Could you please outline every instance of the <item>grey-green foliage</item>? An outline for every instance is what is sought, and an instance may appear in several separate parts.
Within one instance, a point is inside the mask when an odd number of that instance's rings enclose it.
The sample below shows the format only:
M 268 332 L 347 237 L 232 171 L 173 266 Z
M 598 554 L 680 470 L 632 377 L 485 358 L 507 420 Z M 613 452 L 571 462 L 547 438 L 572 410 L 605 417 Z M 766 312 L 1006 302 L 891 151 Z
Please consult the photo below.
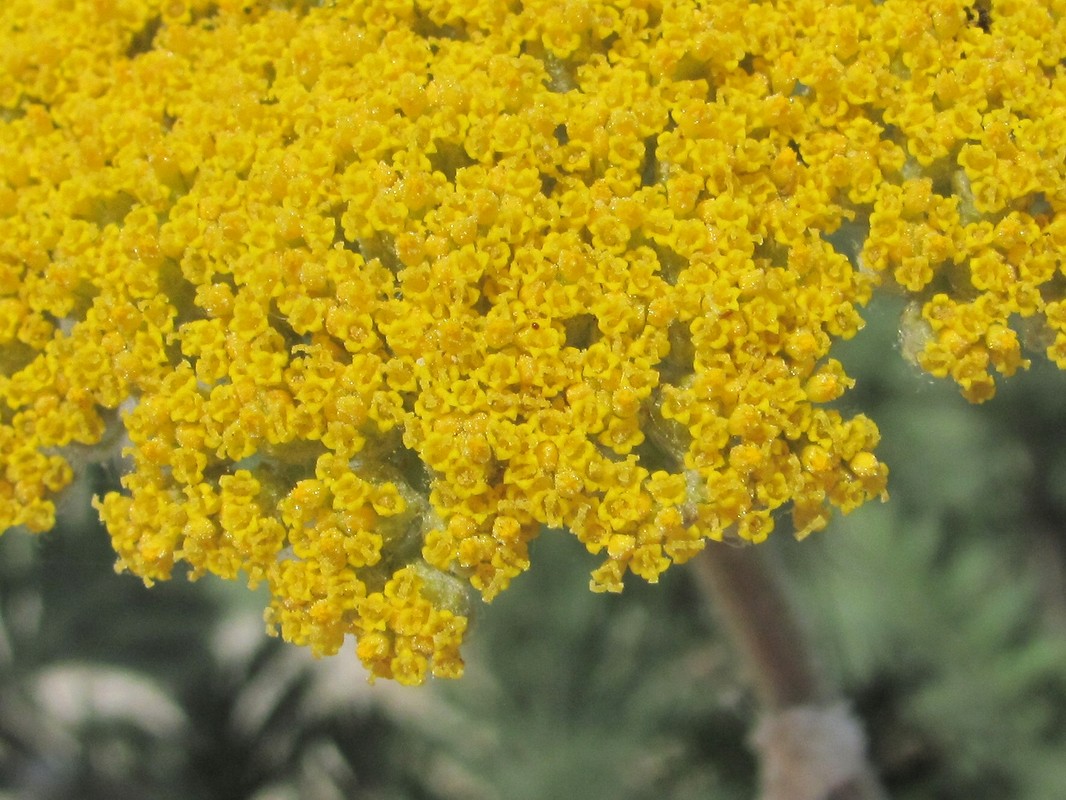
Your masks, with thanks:
M 827 658 L 835 660 L 835 669 L 866 707 L 874 754 L 899 798 L 1009 798 L 1054 800 L 1066 783 L 1066 737 L 1062 722 L 1066 683 L 1066 640 L 1044 627 L 1037 587 L 1025 571 L 1004 561 L 1007 557 L 993 540 L 949 545 L 937 520 L 907 518 L 887 507 L 862 513 L 860 528 L 835 537 L 824 563 L 810 565 L 802 594 L 821 632 Z
M 418 732 L 433 739 L 435 756 L 467 779 L 449 797 L 524 800 L 552 797 L 579 797 L 591 800 L 658 798 L 742 798 L 750 796 L 755 766 L 745 747 L 745 716 L 749 710 L 727 648 L 715 634 L 707 610 L 684 573 L 668 574 L 657 587 L 634 581 L 621 596 L 592 594 L 587 587 L 592 562 L 575 542 L 557 531 L 546 531 L 533 547 L 533 568 L 479 616 L 468 656 L 468 674 L 459 683 L 434 687 L 450 714 L 446 726 L 433 713 L 421 718 Z

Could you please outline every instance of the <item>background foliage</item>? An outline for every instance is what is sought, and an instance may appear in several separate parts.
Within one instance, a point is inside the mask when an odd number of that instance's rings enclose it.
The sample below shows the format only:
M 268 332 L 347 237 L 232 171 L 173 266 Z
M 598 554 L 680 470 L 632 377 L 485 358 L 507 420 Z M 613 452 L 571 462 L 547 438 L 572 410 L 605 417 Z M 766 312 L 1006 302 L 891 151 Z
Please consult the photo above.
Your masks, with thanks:
M 411 690 L 380 681 L 368 687 L 351 653 L 320 662 L 262 635 L 262 598 L 215 581 L 165 583 L 147 591 L 135 578 L 115 575 L 105 533 L 85 511 L 85 496 L 71 496 L 64 526 L 38 538 L 12 533 L 0 539 L 0 796 L 23 799 L 164 798 L 212 799 L 448 798 L 745 798 L 753 796 L 756 766 L 744 742 L 755 719 L 744 680 L 685 569 L 674 568 L 657 587 L 633 582 L 620 597 L 587 592 L 589 562 L 577 543 L 548 531 L 534 547 L 532 571 L 478 616 L 465 679 Z M 844 402 L 875 417 L 884 435 L 879 452 L 892 469 L 890 503 L 864 508 L 802 544 L 777 534 L 768 545 L 782 561 L 824 661 L 866 721 L 874 759 L 894 798 L 1057 800 L 1066 781 L 1066 516 L 1065 377 L 1043 363 L 1004 384 L 994 402 L 972 408 L 950 387 L 923 378 L 899 356 L 894 325 L 900 311 L 883 302 L 862 334 L 837 352 L 860 382 Z

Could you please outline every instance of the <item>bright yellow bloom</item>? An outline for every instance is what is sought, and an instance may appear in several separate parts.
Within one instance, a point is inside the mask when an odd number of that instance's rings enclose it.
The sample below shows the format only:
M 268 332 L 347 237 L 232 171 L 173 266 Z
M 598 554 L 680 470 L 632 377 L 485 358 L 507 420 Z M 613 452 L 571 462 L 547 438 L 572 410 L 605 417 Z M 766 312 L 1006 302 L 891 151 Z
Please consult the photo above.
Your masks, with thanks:
M 191 572 L 270 584 L 269 626 L 289 640 L 332 654 L 350 633 L 371 673 L 413 683 L 461 673 L 467 582 L 489 600 L 529 566 L 528 544 L 544 526 L 565 527 L 602 558 L 592 588 L 618 591 L 628 571 L 650 581 L 724 536 L 761 541 L 787 506 L 800 537 L 825 525 L 832 505 L 847 511 L 885 492 L 886 468 L 871 454 L 879 436 L 871 420 L 826 408 L 853 383 L 829 354 L 833 341 L 854 335 L 874 285 L 895 286 L 919 304 L 909 318 L 920 364 L 980 401 L 993 393 L 990 368 L 1007 375 L 1026 364 L 1012 322 L 1023 316 L 1045 332 L 1049 356 L 1066 368 L 1066 111 L 1066 3 L 1060 0 L 715 1 L 401 0 L 6 0 L 0 21 L 0 526 L 47 530 L 78 450 L 124 434 L 129 473 L 98 505 L 123 567 L 150 581 L 168 578 L 179 561 Z

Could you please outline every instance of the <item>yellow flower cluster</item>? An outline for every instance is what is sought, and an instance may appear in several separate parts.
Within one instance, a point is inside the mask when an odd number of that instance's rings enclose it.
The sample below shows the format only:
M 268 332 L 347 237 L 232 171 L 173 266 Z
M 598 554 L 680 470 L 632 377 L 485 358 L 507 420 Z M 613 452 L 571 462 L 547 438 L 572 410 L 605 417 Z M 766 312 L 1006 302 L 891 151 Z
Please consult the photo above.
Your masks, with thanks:
M 543 527 L 566 528 L 603 561 L 591 576 L 594 590 L 619 590 L 627 571 L 650 581 L 723 536 L 762 541 L 787 507 L 800 537 L 825 525 L 832 506 L 848 511 L 885 491 L 886 469 L 872 453 L 879 434 L 865 416 L 845 417 L 831 405 L 851 384 L 829 347 L 861 328 L 860 310 L 880 282 L 913 296 L 921 363 L 978 401 L 992 394 L 991 368 L 1008 375 L 1024 363 L 1011 316 L 1042 322 L 1050 357 L 1066 368 L 1066 179 L 1066 4 L 1059 0 L 715 0 L 288 0 L 5 0 L 0 22 L 0 528 L 49 529 L 55 495 L 86 448 L 124 436 L 124 488 L 98 501 L 123 567 L 151 582 L 183 569 L 270 585 L 269 627 L 319 654 L 335 653 L 349 634 L 372 674 L 411 683 L 460 673 L 469 583 L 489 600 L 529 566 L 528 544 Z
M 981 402 L 995 394 L 992 370 L 1008 376 L 1025 365 L 1017 330 L 1025 331 L 1060 368 L 1066 368 L 1066 323 L 1063 272 L 1066 235 L 1066 2 L 977 1 L 973 3 L 929 2 L 927 14 L 899 25 L 899 52 L 869 70 L 882 96 L 877 106 L 885 129 L 906 146 L 908 158 L 896 180 L 875 187 L 869 234 L 859 258 L 859 264 L 885 274 L 916 299 L 903 333 L 917 339 L 916 358 L 932 375 L 951 377 L 970 401 Z

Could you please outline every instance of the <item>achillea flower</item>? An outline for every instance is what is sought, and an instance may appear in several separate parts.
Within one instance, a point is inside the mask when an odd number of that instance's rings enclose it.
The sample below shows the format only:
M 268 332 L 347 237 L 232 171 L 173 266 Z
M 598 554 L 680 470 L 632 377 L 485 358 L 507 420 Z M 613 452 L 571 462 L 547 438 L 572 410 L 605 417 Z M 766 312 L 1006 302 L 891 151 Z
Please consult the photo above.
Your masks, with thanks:
M 467 583 L 490 600 L 529 565 L 527 545 L 544 526 L 565 527 L 602 558 L 591 587 L 616 592 L 629 572 L 651 581 L 723 536 L 762 541 L 787 506 L 800 537 L 825 526 L 832 506 L 848 512 L 886 489 L 874 423 L 831 407 L 852 384 L 829 349 L 861 328 L 860 310 L 878 284 L 914 298 L 909 327 L 918 363 L 982 401 L 995 390 L 990 370 L 1009 375 L 1024 364 L 1015 320 L 1043 333 L 1049 357 L 1066 368 L 1066 303 L 1062 273 L 1066 236 L 1066 8 L 1061 3 L 966 0 L 522 2 L 476 1 L 7 0 L 0 16 L 0 528 L 48 529 L 55 519 L 51 497 L 72 479 L 72 449 L 99 444 L 121 416 L 130 468 L 119 491 L 98 500 L 123 568 L 154 582 L 176 568 L 270 584 L 269 626 L 290 641 L 333 654 L 350 633 L 371 673 L 408 682 L 460 674 Z

